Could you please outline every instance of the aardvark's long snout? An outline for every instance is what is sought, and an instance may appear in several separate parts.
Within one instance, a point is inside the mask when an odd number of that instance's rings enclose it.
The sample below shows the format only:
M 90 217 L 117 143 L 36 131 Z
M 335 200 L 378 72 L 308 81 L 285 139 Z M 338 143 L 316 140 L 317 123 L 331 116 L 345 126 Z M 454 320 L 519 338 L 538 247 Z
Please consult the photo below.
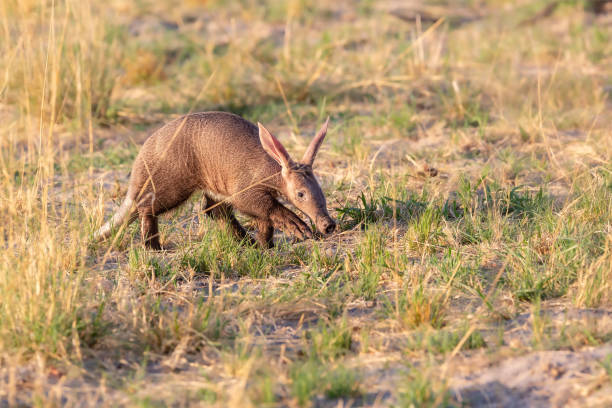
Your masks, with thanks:
M 326 234 L 330 234 L 335 231 L 336 225 L 336 224 L 333 219 L 327 215 L 326 216 L 318 218 L 317 221 L 316 225 L 318 230 Z

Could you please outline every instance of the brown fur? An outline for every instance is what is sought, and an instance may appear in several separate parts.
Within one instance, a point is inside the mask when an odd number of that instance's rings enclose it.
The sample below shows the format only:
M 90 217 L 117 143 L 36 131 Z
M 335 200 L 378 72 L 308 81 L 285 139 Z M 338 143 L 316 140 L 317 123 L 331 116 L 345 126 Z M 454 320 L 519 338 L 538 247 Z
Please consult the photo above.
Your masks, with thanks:
M 146 246 L 160 250 L 157 216 L 182 204 L 197 190 L 203 190 L 207 200 L 206 211 L 211 217 L 228 221 L 235 235 L 241 239 L 249 236 L 233 215 L 234 209 L 254 219 L 257 228 L 256 241 L 264 247 L 272 246 L 272 236 L 274 227 L 301 239 L 312 237 L 312 231 L 298 216 L 279 202 L 277 198 L 282 196 L 307 215 L 322 232 L 329 233 L 336 227 L 327 211 L 325 198 L 312 171 L 312 162 L 326 133 L 327 122 L 315 137 L 301 162 L 297 163 L 291 159 L 282 145 L 259 123 L 259 127 L 236 115 L 223 112 L 205 112 L 188 115 L 170 122 L 154 133 L 146 140 L 134 163 L 126 199 L 113 218 L 96 233 L 97 238 L 107 238 L 114 226 L 140 218 L 142 235 Z

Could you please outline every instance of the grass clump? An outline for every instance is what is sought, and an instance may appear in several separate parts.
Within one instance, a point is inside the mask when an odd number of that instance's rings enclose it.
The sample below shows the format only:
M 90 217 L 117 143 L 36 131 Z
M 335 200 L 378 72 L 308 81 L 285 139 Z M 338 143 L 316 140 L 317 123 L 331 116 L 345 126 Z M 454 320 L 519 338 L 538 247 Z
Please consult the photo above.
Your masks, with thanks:
M 446 304 L 445 299 L 441 293 L 434 292 L 427 288 L 421 282 L 413 287 L 407 285 L 386 298 L 384 301 L 385 308 L 384 309 L 386 315 L 395 319 L 401 328 L 413 329 L 422 326 L 429 326 L 435 328 L 440 328 L 445 324 Z
M 411 367 L 410 371 L 406 373 L 400 385 L 400 391 L 398 401 L 398 406 L 407 408 L 414 407 L 451 407 L 456 405 L 452 401 L 450 392 L 446 384 L 431 372 L 431 368 L 423 370 L 423 367 Z
M 180 262 L 182 266 L 190 269 L 199 274 L 212 274 L 218 276 L 249 276 L 255 278 L 264 278 L 274 272 L 276 266 L 280 265 L 283 261 L 279 253 L 271 252 L 262 253 L 258 247 L 245 242 L 238 242 L 226 228 L 216 228 L 210 224 L 198 243 L 187 249 L 181 258 Z
M 315 396 L 333 399 L 358 397 L 362 394 L 359 375 L 354 370 L 350 370 L 342 364 L 342 359 L 351 351 L 352 341 L 351 329 L 347 326 L 344 320 L 340 322 L 328 324 L 321 322 L 314 328 L 307 331 L 304 339 L 308 344 L 305 359 L 296 361 L 291 368 L 292 394 L 297 400 L 298 404 L 302 406 L 308 405 Z
M 295 363 L 291 369 L 292 389 L 292 394 L 300 406 L 305 406 L 309 405 L 314 397 L 318 396 L 325 397 L 329 399 L 352 398 L 358 397 L 362 395 L 362 391 L 359 376 L 352 370 L 342 365 L 326 365 L 313 360 L 303 362 Z
M 445 354 L 453 351 L 463 338 L 467 331 L 466 327 L 455 330 L 437 330 L 430 328 L 420 329 L 410 333 L 407 338 L 406 350 L 411 351 L 425 351 L 436 354 Z M 472 350 L 486 347 L 486 343 L 480 331 L 476 330 L 469 335 L 462 346 L 462 350 Z
M 351 350 L 352 340 L 351 331 L 344 320 L 339 323 L 331 324 L 319 323 L 318 328 L 307 331 L 305 337 L 310 345 L 309 356 L 312 358 L 323 361 L 332 361 L 347 354 Z

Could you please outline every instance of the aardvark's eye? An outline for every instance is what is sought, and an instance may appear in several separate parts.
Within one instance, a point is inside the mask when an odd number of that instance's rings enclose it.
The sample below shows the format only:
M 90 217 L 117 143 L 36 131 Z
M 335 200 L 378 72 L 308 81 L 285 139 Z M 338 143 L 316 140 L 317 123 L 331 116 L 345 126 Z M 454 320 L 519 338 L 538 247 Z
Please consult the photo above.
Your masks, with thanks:
M 303 198 L 304 197 L 304 193 L 301 191 L 300 190 L 297 194 L 298 199 L 299 198 Z

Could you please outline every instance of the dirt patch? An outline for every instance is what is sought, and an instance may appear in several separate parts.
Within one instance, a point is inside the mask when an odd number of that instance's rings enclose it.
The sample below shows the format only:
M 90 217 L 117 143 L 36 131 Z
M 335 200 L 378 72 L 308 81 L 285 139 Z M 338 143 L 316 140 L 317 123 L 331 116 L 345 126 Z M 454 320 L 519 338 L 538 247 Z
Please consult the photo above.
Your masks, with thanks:
M 452 379 L 452 390 L 458 400 L 470 406 L 487 407 L 499 406 L 510 407 L 520 407 L 579 406 L 609 406 L 612 402 L 612 382 L 600 363 L 612 354 L 612 345 L 604 346 L 575 352 L 569 351 L 542 351 L 515 358 L 510 358 L 471 374 L 458 376 Z

